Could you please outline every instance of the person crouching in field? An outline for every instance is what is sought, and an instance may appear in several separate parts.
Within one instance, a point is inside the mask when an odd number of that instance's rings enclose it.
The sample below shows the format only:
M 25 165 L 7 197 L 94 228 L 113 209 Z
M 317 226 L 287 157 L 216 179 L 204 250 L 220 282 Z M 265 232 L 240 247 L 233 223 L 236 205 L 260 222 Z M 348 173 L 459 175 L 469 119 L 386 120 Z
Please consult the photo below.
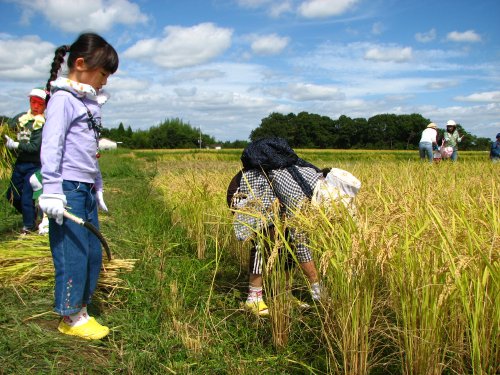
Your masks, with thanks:
M 432 163 L 434 157 L 433 150 L 435 148 L 437 148 L 437 125 L 431 122 L 427 125 L 426 129 L 422 133 L 421 138 L 419 144 L 419 155 L 421 160 L 429 159 L 427 160 Z
M 37 217 L 35 205 L 33 198 L 33 192 L 30 182 L 30 178 L 35 171 L 40 169 L 41 165 L 40 158 L 40 152 L 42 141 L 42 131 L 45 121 L 44 113 L 46 106 L 46 98 L 47 94 L 45 90 L 38 88 L 33 88 L 29 94 L 30 109 L 26 113 L 22 113 L 14 117 L 11 123 L 16 126 L 17 134 L 17 141 L 15 141 L 5 134 L 7 148 L 14 151 L 17 156 L 12 175 L 10 185 L 7 191 L 7 198 L 16 210 L 22 214 L 23 222 L 22 233 L 28 233 L 36 230 L 36 221 Z
M 299 158 L 283 138 L 264 138 L 249 144 L 240 157 L 244 168 L 232 178 L 227 191 L 227 202 L 234 214 L 233 226 L 237 239 L 243 241 L 252 240 L 249 267 L 249 289 L 245 307 L 255 314 L 261 316 L 268 315 L 268 308 L 263 298 L 263 287 L 262 268 L 271 243 L 275 243 L 277 235 L 275 219 L 284 220 L 294 215 L 312 200 L 319 202 L 325 198 L 323 189 L 324 173 L 315 166 Z M 285 240 L 290 243 L 294 253 L 292 257 L 288 254 L 285 264 L 285 272 L 289 272 L 296 259 L 309 282 L 311 296 L 314 301 L 320 300 L 321 292 L 318 273 L 309 248 L 307 236 L 298 229 L 293 227 L 285 229 Z M 301 306 L 305 307 L 308 305 L 290 296 Z

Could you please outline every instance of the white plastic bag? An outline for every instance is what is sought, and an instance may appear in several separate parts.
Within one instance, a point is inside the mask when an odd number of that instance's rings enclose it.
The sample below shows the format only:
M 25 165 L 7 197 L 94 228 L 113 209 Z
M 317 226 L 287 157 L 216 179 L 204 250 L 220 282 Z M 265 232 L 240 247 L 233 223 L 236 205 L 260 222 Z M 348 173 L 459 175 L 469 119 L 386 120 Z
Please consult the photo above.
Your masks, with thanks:
M 356 216 L 356 208 L 354 204 L 354 198 L 360 189 L 361 187 L 361 182 L 353 175 L 349 172 L 338 168 L 332 168 L 325 178 L 319 180 L 314 190 L 311 202 L 316 206 L 328 207 L 334 204 L 341 203 L 346 207 L 352 216 Z

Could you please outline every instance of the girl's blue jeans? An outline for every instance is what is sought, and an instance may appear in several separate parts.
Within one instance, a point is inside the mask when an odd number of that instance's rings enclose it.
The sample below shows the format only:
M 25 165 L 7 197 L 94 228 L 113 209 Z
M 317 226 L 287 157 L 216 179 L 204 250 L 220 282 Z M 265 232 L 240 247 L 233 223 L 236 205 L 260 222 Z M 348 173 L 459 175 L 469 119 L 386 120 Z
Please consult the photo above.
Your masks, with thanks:
M 7 198 L 18 212 L 22 214 L 23 222 L 23 226 L 27 229 L 36 230 L 36 215 L 35 204 L 33 198 L 33 191 L 29 180 L 33 173 L 40 169 L 40 164 L 31 162 L 17 162 L 14 166 L 10 185 L 6 193 Z
M 458 157 L 458 150 L 456 149 L 455 148 L 452 154 L 450 159 L 453 161 L 457 161 Z
M 82 306 L 90 303 L 92 295 L 96 287 L 101 267 L 102 253 L 100 242 L 96 236 L 82 226 L 64 218 L 63 225 L 58 225 L 53 218 L 49 220 L 49 237 L 55 272 L 55 302 L 54 311 L 61 315 L 71 315 L 81 310 Z M 67 210 L 77 216 L 99 228 L 97 208 L 93 184 L 64 180 L 62 185 L 67 202 Z

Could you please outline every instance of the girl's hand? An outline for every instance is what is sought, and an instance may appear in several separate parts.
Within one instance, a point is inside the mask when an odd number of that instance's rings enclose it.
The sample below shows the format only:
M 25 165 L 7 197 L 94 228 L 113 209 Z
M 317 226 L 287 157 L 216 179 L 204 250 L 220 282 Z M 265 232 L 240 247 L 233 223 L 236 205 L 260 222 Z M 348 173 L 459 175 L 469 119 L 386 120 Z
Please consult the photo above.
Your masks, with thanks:
M 100 209 L 104 211 L 104 212 L 108 212 L 108 209 L 104 201 L 103 196 L 103 192 L 104 191 L 100 190 L 96 192 L 96 200 Z
M 57 224 L 62 225 L 63 223 L 63 218 L 65 207 L 67 203 L 66 198 L 64 194 L 42 194 L 39 198 L 39 205 L 43 212 L 46 213 L 49 218 L 54 218 Z

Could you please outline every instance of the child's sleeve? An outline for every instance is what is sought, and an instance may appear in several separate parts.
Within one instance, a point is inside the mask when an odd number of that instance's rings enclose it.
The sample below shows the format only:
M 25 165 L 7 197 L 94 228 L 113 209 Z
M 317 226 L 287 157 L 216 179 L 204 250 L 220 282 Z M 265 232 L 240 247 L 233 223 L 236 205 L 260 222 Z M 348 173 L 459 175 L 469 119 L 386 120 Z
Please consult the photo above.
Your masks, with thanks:
M 46 122 L 43 128 L 41 150 L 41 154 L 43 185 L 43 190 L 44 194 L 63 194 L 62 185 L 62 181 L 61 166 L 66 134 L 73 117 L 73 107 L 67 102 L 68 98 L 64 96 L 55 95 L 51 98 L 46 114 Z

